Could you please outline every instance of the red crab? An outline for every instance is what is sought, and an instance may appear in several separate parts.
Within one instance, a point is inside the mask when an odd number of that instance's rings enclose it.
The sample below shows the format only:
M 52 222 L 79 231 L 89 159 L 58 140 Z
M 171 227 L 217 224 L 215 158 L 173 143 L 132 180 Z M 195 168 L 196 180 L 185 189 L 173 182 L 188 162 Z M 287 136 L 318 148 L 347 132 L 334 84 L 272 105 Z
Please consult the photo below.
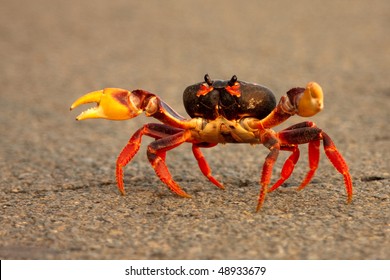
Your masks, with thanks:
M 82 104 L 96 102 L 97 106 L 85 111 L 78 116 L 77 120 L 92 118 L 103 118 L 113 120 L 123 120 L 133 118 L 142 113 L 155 118 L 162 122 L 145 124 L 135 132 L 118 157 L 116 165 L 116 177 L 119 190 L 124 196 L 123 169 L 139 150 L 142 136 L 146 135 L 155 139 L 147 148 L 147 156 L 158 177 L 175 193 L 183 197 L 190 197 L 172 178 L 165 162 L 166 152 L 185 142 L 191 143 L 193 153 L 203 174 L 216 186 L 223 189 L 223 185 L 211 175 L 211 170 L 202 153 L 200 148 L 209 148 L 221 143 L 239 143 L 262 144 L 270 150 L 264 162 L 260 182 L 261 186 L 256 211 L 261 208 L 267 193 L 275 190 L 290 176 L 299 158 L 299 144 L 308 143 L 309 162 L 310 170 L 298 189 L 303 189 L 311 180 L 318 166 L 320 142 L 322 139 L 326 155 L 333 165 L 344 177 L 348 204 L 352 198 L 352 182 L 346 162 L 336 148 L 330 137 L 313 123 L 309 121 L 299 123 L 277 132 L 271 129 L 295 114 L 304 117 L 311 117 L 323 109 L 323 95 L 321 87 L 315 82 L 309 82 L 305 88 L 292 88 L 282 97 L 277 105 L 273 93 L 266 87 L 256 84 L 239 81 L 235 75 L 229 80 L 213 80 L 206 74 L 203 81 L 185 88 L 183 98 L 185 109 L 191 118 L 186 118 L 178 114 L 155 94 L 141 89 L 131 91 L 115 88 L 108 88 L 86 94 L 75 101 L 71 106 L 71 110 Z M 280 177 L 273 186 L 269 187 L 273 167 L 280 150 L 292 152 L 283 165 Z

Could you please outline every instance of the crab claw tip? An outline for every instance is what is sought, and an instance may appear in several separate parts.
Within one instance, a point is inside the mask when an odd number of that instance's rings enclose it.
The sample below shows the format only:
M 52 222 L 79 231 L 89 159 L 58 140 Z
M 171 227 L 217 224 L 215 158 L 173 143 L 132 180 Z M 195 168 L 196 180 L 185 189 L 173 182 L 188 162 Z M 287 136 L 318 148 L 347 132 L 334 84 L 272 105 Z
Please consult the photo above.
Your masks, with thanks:
M 96 106 L 85 111 L 76 117 L 76 120 L 81 120 L 93 118 L 101 118 L 113 120 L 123 120 L 132 118 L 136 116 L 142 112 L 137 106 L 137 98 L 128 91 L 123 89 L 113 88 L 107 88 L 105 89 L 91 92 L 79 98 L 71 105 L 70 110 L 72 110 L 77 107 L 84 104 L 97 102 L 97 106 Z
M 81 120 L 89 118 L 103 118 L 105 117 L 104 113 L 100 108 L 100 102 L 102 98 L 103 94 L 103 90 L 99 90 L 99 91 L 90 92 L 79 98 L 71 105 L 70 110 L 72 110 L 77 107 L 84 104 L 93 103 L 93 102 L 97 103 L 97 107 L 91 108 L 83 112 L 75 118 L 77 119 L 75 120 Z

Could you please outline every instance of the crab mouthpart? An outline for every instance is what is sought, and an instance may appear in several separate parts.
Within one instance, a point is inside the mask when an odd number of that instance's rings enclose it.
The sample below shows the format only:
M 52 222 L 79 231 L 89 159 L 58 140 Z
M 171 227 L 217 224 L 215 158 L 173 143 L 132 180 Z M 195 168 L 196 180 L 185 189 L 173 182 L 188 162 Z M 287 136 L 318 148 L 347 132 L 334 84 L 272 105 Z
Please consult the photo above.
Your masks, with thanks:
M 71 105 L 70 110 L 72 110 L 77 107 L 84 104 L 93 103 L 97 103 L 97 106 L 86 110 L 76 117 L 76 120 L 81 120 L 95 118 L 101 118 L 113 120 L 124 120 L 132 118 L 138 115 L 143 111 L 138 108 L 139 103 L 139 99 L 128 91 L 123 89 L 113 88 L 108 88 L 92 92 L 91 92 L 79 98 Z
M 298 115 L 304 117 L 309 117 L 314 115 L 319 112 L 323 109 L 323 93 L 322 89 L 319 84 L 318 84 L 314 82 L 311 82 L 307 84 L 307 85 L 298 102 Z

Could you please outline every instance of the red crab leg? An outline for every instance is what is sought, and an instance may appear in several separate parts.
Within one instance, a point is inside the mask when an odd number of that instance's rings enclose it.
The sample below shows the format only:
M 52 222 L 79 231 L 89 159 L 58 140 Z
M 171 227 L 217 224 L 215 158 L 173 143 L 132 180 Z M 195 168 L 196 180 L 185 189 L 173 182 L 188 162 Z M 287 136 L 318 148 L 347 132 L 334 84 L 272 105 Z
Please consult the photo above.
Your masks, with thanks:
M 269 188 L 268 192 L 271 192 L 275 190 L 289 178 L 292 173 L 294 169 L 295 165 L 299 159 L 300 153 L 298 146 L 286 147 L 281 146 L 281 150 L 287 150 L 292 151 L 292 154 L 288 157 L 283 166 L 281 173 L 281 178 L 270 188 Z
M 118 188 L 122 195 L 126 195 L 125 194 L 123 179 L 123 169 L 132 159 L 138 151 L 140 147 L 141 143 L 141 139 L 143 135 L 146 135 L 155 138 L 156 140 L 172 135 L 179 133 L 184 130 L 165 125 L 163 124 L 151 123 L 145 125 L 134 133 L 118 157 L 116 165 L 116 176 L 117 180 Z M 202 172 L 211 182 L 217 186 L 222 189 L 224 188 L 222 184 L 215 179 L 211 174 L 211 170 L 202 153 L 199 147 L 211 147 L 216 145 L 206 145 L 193 144 L 193 152 L 195 157 Z M 165 153 L 161 152 L 160 156 L 165 162 Z
M 347 203 L 349 203 L 352 201 L 353 189 L 352 184 L 352 180 L 348 170 L 348 167 L 345 161 L 341 155 L 338 151 L 330 137 L 324 132 L 322 132 L 322 135 L 325 152 L 327 156 L 332 163 L 336 170 L 343 175 L 345 183 L 347 194 L 348 194 Z
M 267 192 L 271 192 L 275 190 L 289 178 L 292 173 L 294 169 L 295 165 L 299 159 L 300 153 L 298 146 L 292 142 L 287 142 L 281 145 L 281 150 L 285 150 L 293 152 L 285 162 L 282 169 L 281 173 L 281 177 Z M 291 131 L 295 129 L 315 126 L 314 123 L 310 122 L 303 122 L 291 126 L 283 130 L 277 134 L 277 137 L 281 139 L 283 143 L 283 135 L 286 134 L 291 134 Z
M 273 191 L 276 189 L 288 179 L 292 173 L 295 166 L 299 158 L 299 149 L 295 144 L 293 145 L 289 142 L 288 146 L 284 146 L 285 144 L 281 146 L 281 150 L 289 150 L 294 153 L 285 161 L 281 174 L 281 178 L 269 189 L 269 192 Z M 298 189 L 300 190 L 304 188 L 310 181 L 314 174 L 318 166 L 319 158 L 319 149 L 320 141 L 316 140 L 309 142 L 309 162 L 310 170 L 303 181 Z M 311 127 L 315 127 L 315 123 L 308 121 L 293 125 L 285 129 L 281 132 L 279 132 L 278 137 L 280 137 L 282 141 L 286 134 L 291 134 L 291 131 L 295 129 Z M 288 141 L 293 141 L 296 139 L 291 139 Z
M 291 127 L 292 129 L 280 131 L 277 135 L 282 144 L 300 144 L 309 143 L 309 162 L 310 170 L 299 188 L 300 189 L 304 188 L 306 184 L 308 184 L 317 168 L 319 160 L 319 149 L 320 141 L 322 138 L 323 141 L 325 153 L 337 171 L 343 175 L 345 183 L 348 198 L 347 199 L 347 203 L 351 202 L 353 190 L 352 182 L 346 162 L 338 151 L 330 137 L 313 123 L 311 122 L 304 122 Z
M 145 125 L 134 133 L 130 139 L 127 144 L 123 149 L 117 159 L 116 166 L 116 176 L 118 188 L 122 195 L 126 195 L 125 194 L 123 179 L 123 167 L 127 165 L 132 159 L 138 151 L 140 147 L 141 143 L 142 136 L 145 135 L 158 139 L 165 137 L 169 135 L 175 134 L 183 130 L 175 128 L 162 124 L 151 123 Z
M 299 185 L 298 190 L 302 190 L 311 180 L 314 175 L 314 174 L 317 169 L 319 161 L 320 155 L 319 146 L 320 148 L 320 140 L 316 140 L 309 142 L 308 147 L 309 165 L 310 169 L 305 178 L 302 182 L 300 186 Z
M 211 173 L 211 169 L 208 164 L 200 149 L 200 146 L 197 144 L 193 144 L 192 149 L 194 155 L 197 160 L 199 166 L 202 172 L 209 180 L 211 182 L 218 187 L 222 189 L 224 189 L 224 186 L 217 180 L 213 177 Z M 207 146 L 203 146 L 202 144 L 202 147 L 211 147 L 216 145 Z
M 266 195 L 268 191 L 268 186 L 270 182 L 272 174 L 272 170 L 275 162 L 276 161 L 279 154 L 280 146 L 278 139 L 271 135 L 265 135 L 266 140 L 264 144 L 264 145 L 270 149 L 270 151 L 266 158 L 264 163 L 263 165 L 260 183 L 261 185 L 256 212 L 258 212 L 261 208 L 264 202 Z
M 153 142 L 148 146 L 147 153 L 148 160 L 149 160 L 157 175 L 160 179 L 163 182 L 175 193 L 183 197 L 191 197 L 187 193 L 183 191 L 179 185 L 174 181 L 166 165 L 165 160 L 165 155 L 166 151 L 170 150 L 176 147 L 190 139 L 191 135 L 191 131 L 183 131 L 174 135 L 168 136 L 160 139 Z

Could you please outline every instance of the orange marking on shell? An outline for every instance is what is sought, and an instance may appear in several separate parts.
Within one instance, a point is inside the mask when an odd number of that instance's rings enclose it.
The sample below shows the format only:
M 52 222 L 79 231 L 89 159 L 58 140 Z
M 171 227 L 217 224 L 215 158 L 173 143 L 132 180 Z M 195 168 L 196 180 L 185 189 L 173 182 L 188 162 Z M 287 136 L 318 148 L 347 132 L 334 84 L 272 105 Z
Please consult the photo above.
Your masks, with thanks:
M 232 86 L 227 86 L 226 89 L 231 95 L 239 97 L 241 96 L 240 85 L 239 83 L 236 83 Z
M 208 93 L 214 89 L 214 88 L 204 84 L 203 83 L 200 87 L 200 88 L 196 94 L 198 97 L 201 96 L 208 94 Z

